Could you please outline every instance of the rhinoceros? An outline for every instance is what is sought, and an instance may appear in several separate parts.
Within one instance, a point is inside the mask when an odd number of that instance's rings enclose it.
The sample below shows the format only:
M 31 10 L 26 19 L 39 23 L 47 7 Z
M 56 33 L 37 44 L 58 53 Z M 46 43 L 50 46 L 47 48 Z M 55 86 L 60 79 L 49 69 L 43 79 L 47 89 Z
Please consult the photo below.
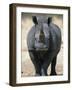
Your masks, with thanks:
M 51 64 L 51 71 L 50 75 L 57 75 L 56 70 L 56 68 L 57 56 L 60 50 L 61 46 L 61 31 L 59 27 L 52 22 L 52 17 L 49 17 L 46 19 L 35 16 L 32 16 L 32 20 L 34 24 L 31 28 L 28 34 L 27 39 L 27 44 L 30 57 L 33 64 L 35 68 L 35 76 L 48 76 L 47 70 L 50 64 Z

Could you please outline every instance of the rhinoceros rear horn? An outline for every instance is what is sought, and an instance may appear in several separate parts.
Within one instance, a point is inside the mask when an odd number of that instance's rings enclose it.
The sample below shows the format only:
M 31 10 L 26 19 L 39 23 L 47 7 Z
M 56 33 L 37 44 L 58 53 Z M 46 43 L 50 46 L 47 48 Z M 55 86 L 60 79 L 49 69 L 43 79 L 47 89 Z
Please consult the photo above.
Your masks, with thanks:
M 35 16 L 32 17 L 34 24 L 38 24 L 37 19 L 37 17 Z
M 48 21 L 47 22 L 49 26 L 52 21 L 52 17 L 48 17 Z

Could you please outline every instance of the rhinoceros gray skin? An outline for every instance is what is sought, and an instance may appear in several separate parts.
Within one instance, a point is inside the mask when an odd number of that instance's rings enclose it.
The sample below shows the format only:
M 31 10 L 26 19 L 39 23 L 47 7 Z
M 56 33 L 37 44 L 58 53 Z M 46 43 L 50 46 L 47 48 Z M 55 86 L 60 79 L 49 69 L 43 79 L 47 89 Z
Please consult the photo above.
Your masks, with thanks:
M 35 75 L 38 76 L 36 75 L 42 76 L 46 76 L 48 75 L 47 70 L 50 64 L 51 64 L 51 74 L 49 75 L 57 75 L 55 68 L 57 59 L 58 52 L 60 51 L 61 45 L 61 32 L 60 28 L 56 25 L 52 23 L 52 21 L 51 17 L 47 17 L 49 18 L 46 20 L 39 18 L 38 20 L 36 16 L 34 16 L 33 19 L 34 24 L 30 30 L 27 37 L 27 41 L 28 49 L 31 60 L 34 65 L 36 73 Z

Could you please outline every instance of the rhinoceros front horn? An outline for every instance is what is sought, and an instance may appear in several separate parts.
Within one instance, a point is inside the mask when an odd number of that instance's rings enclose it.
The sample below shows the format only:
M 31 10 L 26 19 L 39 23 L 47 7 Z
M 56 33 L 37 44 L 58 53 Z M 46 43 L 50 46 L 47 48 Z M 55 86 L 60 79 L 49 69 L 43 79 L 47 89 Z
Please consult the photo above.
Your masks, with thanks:
M 37 17 L 35 16 L 32 17 L 34 24 L 38 24 L 37 19 Z
M 48 17 L 48 21 L 47 22 L 49 26 L 52 21 L 52 17 Z

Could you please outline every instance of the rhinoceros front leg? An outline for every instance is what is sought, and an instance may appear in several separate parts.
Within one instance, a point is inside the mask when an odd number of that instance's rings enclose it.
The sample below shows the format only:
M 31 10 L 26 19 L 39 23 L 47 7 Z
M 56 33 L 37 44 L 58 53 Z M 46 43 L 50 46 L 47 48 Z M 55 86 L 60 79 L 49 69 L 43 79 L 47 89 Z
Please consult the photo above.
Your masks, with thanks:
M 41 74 L 41 69 L 40 60 L 39 60 L 37 55 L 35 51 L 33 50 L 28 52 L 30 53 L 29 54 L 32 62 L 35 68 L 35 76 L 40 76 Z
M 41 69 L 42 72 L 43 77 L 44 76 L 48 76 L 47 70 L 49 66 L 52 61 L 53 57 L 53 53 L 47 53 L 45 57 L 44 58 L 44 62 L 42 66 L 42 71 Z
M 44 76 L 48 76 L 47 70 L 49 66 L 51 61 L 49 59 L 45 59 L 45 62 L 43 63 L 41 71 L 43 77 Z
M 40 70 L 35 68 L 36 72 L 35 71 L 35 76 L 41 76 L 41 71 Z
M 49 75 L 57 75 L 55 68 L 56 66 L 57 56 L 53 58 L 51 65 L 51 74 Z
M 47 69 L 42 68 L 41 71 L 41 75 L 44 76 L 48 76 L 47 71 Z
M 41 76 L 41 65 L 37 62 L 36 61 L 34 65 L 35 69 L 35 76 Z

